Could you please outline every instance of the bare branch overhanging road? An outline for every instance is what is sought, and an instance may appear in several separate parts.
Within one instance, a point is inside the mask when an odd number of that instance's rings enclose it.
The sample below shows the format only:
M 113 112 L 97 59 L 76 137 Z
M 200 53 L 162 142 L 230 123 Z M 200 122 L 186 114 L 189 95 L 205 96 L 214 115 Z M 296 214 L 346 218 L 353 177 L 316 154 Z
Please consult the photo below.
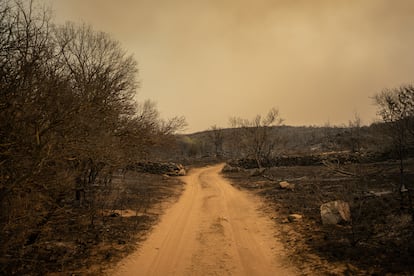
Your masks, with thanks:
M 275 230 L 270 218 L 264 216 L 257 211 L 258 205 L 255 199 L 248 194 L 233 187 L 219 173 L 224 165 L 217 165 L 192 170 L 189 175 L 183 178 L 186 183 L 186 188 L 179 200 L 166 213 L 160 222 L 139 250 L 121 262 L 117 268 L 115 275 L 297 275 L 296 270 L 284 258 L 283 248 L 275 237 Z

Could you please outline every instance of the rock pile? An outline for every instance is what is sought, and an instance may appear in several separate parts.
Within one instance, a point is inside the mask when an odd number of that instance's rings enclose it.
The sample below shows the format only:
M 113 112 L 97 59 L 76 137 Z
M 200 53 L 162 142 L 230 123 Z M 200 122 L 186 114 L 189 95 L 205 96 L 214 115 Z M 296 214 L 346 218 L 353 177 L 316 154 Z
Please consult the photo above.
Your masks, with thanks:
M 225 165 L 222 170 L 223 173 L 225 173 L 240 172 L 241 170 L 242 169 L 238 167 L 234 167 L 228 164 L 225 164 Z
M 316 166 L 324 164 L 326 161 L 330 162 L 334 162 L 339 164 L 354 163 L 358 162 L 359 163 L 375 162 L 387 160 L 387 156 L 381 153 L 370 153 L 360 154 L 345 152 L 333 152 L 329 153 L 317 154 L 294 156 L 279 156 L 269 159 L 260 161 L 263 167 L 297 166 Z M 228 164 L 233 167 L 238 167 L 246 169 L 253 169 L 258 167 L 256 159 L 244 158 L 243 159 L 231 160 Z
M 186 171 L 183 165 L 181 164 L 174 163 L 170 162 L 168 163 L 152 162 L 141 162 L 134 165 L 128 167 L 128 169 L 136 170 L 136 171 L 149 173 L 154 174 L 173 176 L 182 176 L 186 175 Z

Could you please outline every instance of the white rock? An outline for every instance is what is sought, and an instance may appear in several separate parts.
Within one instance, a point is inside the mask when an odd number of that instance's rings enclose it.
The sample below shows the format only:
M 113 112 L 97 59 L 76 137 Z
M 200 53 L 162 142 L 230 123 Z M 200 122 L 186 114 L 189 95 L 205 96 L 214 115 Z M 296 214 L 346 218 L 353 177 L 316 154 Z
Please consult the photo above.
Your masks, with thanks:
M 337 224 L 345 222 L 350 222 L 351 220 L 351 216 L 350 207 L 348 203 L 340 200 L 336 200 L 338 201 L 333 201 L 323 204 L 320 206 L 320 210 L 322 222 L 324 224 Z
M 295 184 L 290 183 L 286 181 L 283 181 L 279 183 L 280 188 L 284 189 L 293 190 L 295 189 Z
M 186 170 L 183 168 L 181 168 L 177 174 L 179 176 L 185 176 L 186 174 Z
M 303 216 L 299 214 L 290 214 L 288 217 L 288 221 L 291 222 L 296 222 L 300 220 L 302 220 Z
M 264 168 L 259 168 L 258 169 L 254 169 L 252 172 L 251 170 L 250 177 L 258 176 L 262 176 L 264 173 L 266 169 Z

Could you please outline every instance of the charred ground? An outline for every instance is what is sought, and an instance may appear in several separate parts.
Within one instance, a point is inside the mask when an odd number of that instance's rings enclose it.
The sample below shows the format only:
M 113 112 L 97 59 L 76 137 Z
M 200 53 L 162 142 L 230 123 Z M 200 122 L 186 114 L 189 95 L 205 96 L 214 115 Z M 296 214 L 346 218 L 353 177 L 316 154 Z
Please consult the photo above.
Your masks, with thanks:
M 393 161 L 359 164 L 340 164 L 340 171 L 322 165 L 302 166 L 285 166 L 268 168 L 262 176 L 251 176 L 254 169 L 228 173 L 224 175 L 239 187 L 252 191 L 265 199 L 269 209 L 275 211 L 275 222 L 284 233 L 280 237 L 290 251 L 293 258 L 306 274 L 346 274 L 350 275 L 361 274 L 383 275 L 387 274 L 410 275 L 414 270 L 413 263 L 414 249 L 412 220 L 409 208 L 408 195 L 404 194 L 404 202 L 401 206 L 401 197 L 398 189 L 399 177 L 398 164 Z M 351 206 L 352 223 L 339 225 L 323 225 L 320 216 L 320 204 L 337 199 L 349 202 Z M 407 165 L 406 181 L 411 184 L 414 179 L 414 160 L 408 160 Z M 295 184 L 295 190 L 281 189 L 278 181 L 287 181 Z M 290 214 L 301 214 L 302 219 L 292 222 L 287 219 Z M 339 171 L 352 173 L 346 175 Z M 363 171 L 364 176 L 357 175 Z
M 2 236 L 2 248 L 8 248 L 8 252 L 1 259 L 1 267 L 0 274 L 6 275 L 100 275 L 114 263 L 136 249 L 136 244 L 141 241 L 157 222 L 165 207 L 177 199 L 183 188 L 183 183 L 176 178 L 163 175 L 150 174 L 145 172 L 127 171 L 126 174 L 114 176 L 113 181 L 114 187 L 110 190 L 100 187 L 95 187 L 96 190 L 102 190 L 94 201 L 86 199 L 81 205 L 71 201 L 71 196 L 66 197 L 66 204 L 49 210 L 49 212 L 39 224 L 31 229 L 26 229 L 28 238 L 23 245 L 16 242 L 13 232 L 5 232 Z

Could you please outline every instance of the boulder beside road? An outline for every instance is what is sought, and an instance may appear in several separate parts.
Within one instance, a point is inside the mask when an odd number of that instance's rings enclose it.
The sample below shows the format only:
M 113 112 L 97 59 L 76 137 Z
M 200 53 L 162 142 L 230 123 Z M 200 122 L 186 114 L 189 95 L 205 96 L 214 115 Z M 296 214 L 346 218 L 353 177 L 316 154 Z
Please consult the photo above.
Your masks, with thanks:
M 351 216 L 350 207 L 348 203 L 341 200 L 335 200 L 337 201 L 332 201 L 321 205 L 320 207 L 320 211 L 322 222 L 325 225 L 334 225 L 342 223 L 346 223 L 351 221 Z

